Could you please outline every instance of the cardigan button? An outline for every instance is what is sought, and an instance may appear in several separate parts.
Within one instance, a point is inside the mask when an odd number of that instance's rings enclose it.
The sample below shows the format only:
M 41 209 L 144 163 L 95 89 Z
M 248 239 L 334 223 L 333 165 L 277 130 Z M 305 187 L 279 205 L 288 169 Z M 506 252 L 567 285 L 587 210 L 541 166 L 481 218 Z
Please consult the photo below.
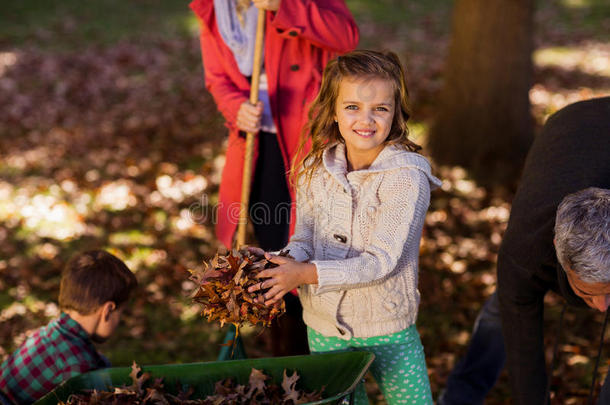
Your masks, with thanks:
M 391 311 L 395 309 L 396 309 L 397 304 L 395 302 L 391 302 L 388 301 L 384 302 L 384 306 L 387 310 Z
M 335 234 L 334 233 L 333 238 L 342 243 L 346 243 L 347 239 L 347 237 L 343 235 Z
M 292 30 L 288 32 L 288 35 L 294 37 L 295 37 L 299 34 L 296 31 Z
M 298 64 L 294 64 L 290 66 L 290 70 L 293 71 L 298 71 L 300 67 L 299 66 Z

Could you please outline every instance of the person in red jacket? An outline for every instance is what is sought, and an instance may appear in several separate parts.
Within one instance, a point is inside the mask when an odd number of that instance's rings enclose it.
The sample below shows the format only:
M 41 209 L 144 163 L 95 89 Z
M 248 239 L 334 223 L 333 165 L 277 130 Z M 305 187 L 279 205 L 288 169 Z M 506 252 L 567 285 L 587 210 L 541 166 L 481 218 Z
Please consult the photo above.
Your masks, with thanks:
M 284 246 L 293 230 L 295 209 L 295 191 L 289 181 L 288 171 L 298 148 L 302 128 L 306 121 L 308 106 L 318 93 L 323 69 L 328 61 L 337 55 L 351 51 L 356 47 L 359 37 L 358 27 L 343 0 L 195 0 L 189 4 L 200 20 L 200 38 L 206 86 L 212 95 L 229 128 L 229 136 L 216 213 L 216 237 L 227 247 L 231 247 L 239 218 L 246 131 L 256 133 L 254 158 L 255 164 L 250 197 L 249 215 L 259 246 L 265 250 L 277 250 Z M 274 356 L 307 353 L 307 343 L 299 300 L 289 294 L 286 298 L 287 314 L 279 318 L 280 327 L 273 325 L 272 330 Z M 249 103 L 250 81 L 252 70 L 257 14 L 258 8 L 266 10 L 266 21 L 263 68 L 260 83 L 259 102 L 256 106 Z

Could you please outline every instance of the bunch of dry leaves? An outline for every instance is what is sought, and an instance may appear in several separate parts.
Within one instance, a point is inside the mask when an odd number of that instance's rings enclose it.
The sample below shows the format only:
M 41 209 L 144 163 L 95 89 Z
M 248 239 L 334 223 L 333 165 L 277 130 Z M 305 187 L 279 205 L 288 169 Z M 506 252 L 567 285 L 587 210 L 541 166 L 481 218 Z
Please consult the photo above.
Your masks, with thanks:
M 261 371 L 253 368 L 249 378 L 249 384 L 246 386 L 238 384 L 231 379 L 226 379 L 215 384 L 215 396 L 209 396 L 205 399 L 214 405 L 235 404 L 301 404 L 321 400 L 324 387 L 317 391 L 307 392 L 296 388 L 296 384 L 299 378 L 300 378 L 296 371 L 289 377 L 284 369 L 283 380 L 280 387 L 272 382 L 268 384 L 266 382 L 270 377 L 266 375 Z
M 189 399 L 194 389 L 174 395 L 164 392 L 163 378 L 158 378 L 153 381 L 150 387 L 144 388 L 144 384 L 150 377 L 149 373 L 141 373 L 141 369 L 134 361 L 130 375 L 133 384 L 120 388 L 115 388 L 111 391 L 94 391 L 78 394 L 72 394 L 66 402 L 59 401 L 58 405 L 152 405 L 217 405 L 264 404 L 292 405 L 308 403 L 322 399 L 323 386 L 319 391 L 309 392 L 296 389 L 296 384 L 299 378 L 296 370 L 289 378 L 285 369 L 281 388 L 273 383 L 266 384 L 270 377 L 265 375 L 262 371 L 252 368 L 248 385 L 239 385 L 229 378 L 216 382 L 215 387 L 215 393 L 203 399 Z
M 202 305 L 202 314 L 210 321 L 219 320 L 222 326 L 226 323 L 231 323 L 238 327 L 247 321 L 254 326 L 259 323 L 267 327 L 275 317 L 285 312 L 285 305 L 283 301 L 267 306 L 263 304 L 262 299 L 256 299 L 267 290 L 261 290 L 255 293 L 249 293 L 248 288 L 262 281 L 256 275 L 266 268 L 278 267 L 263 256 L 258 256 L 245 249 L 239 250 L 234 249 L 224 255 L 218 254 L 208 263 L 204 263 L 205 268 L 201 270 L 190 270 L 191 274 L 190 279 L 199 286 L 193 297 L 194 301 Z M 288 251 L 281 251 L 279 256 L 288 256 Z

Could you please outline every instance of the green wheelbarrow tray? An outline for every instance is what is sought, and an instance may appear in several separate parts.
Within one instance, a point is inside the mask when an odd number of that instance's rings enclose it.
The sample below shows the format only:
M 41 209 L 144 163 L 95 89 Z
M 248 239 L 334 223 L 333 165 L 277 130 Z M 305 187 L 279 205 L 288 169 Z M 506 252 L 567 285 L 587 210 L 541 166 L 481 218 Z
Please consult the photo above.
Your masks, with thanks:
M 340 352 L 286 357 L 234 360 L 198 363 L 150 366 L 142 366 L 142 370 L 151 374 L 151 378 L 163 377 L 165 391 L 176 395 L 180 390 L 189 387 L 195 389 L 191 399 L 201 399 L 214 393 L 214 386 L 217 381 L 230 377 L 235 378 L 239 384 L 247 384 L 252 368 L 261 370 L 272 378 L 277 385 L 282 383 L 284 369 L 290 376 L 296 370 L 300 376 L 296 387 L 309 391 L 318 390 L 324 386 L 323 399 L 310 404 L 340 403 L 343 399 L 353 393 L 356 387 L 362 380 L 374 358 L 374 354 L 367 352 Z M 74 377 L 64 382 L 35 403 L 35 405 L 57 405 L 58 400 L 66 401 L 71 393 L 77 393 L 84 389 L 107 390 L 111 387 L 118 387 L 131 384 L 130 367 L 123 367 L 98 370 Z

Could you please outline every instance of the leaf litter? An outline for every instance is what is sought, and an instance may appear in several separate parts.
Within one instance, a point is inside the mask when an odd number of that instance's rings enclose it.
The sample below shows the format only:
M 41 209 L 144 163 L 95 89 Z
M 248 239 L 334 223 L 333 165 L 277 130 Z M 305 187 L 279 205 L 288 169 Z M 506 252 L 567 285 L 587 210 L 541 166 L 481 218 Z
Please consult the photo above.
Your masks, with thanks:
M 150 374 L 142 371 L 140 367 L 134 361 L 129 375 L 132 381 L 131 385 L 113 388 L 109 391 L 89 390 L 85 392 L 71 395 L 66 402 L 59 401 L 57 405 L 150 405 L 154 404 L 171 405 L 222 405 L 261 404 L 296 405 L 321 400 L 324 386 L 318 390 L 309 392 L 295 387 L 300 377 L 295 370 L 290 377 L 284 369 L 281 387 L 276 384 L 261 370 L 252 368 L 247 385 L 241 385 L 231 378 L 227 378 L 216 382 L 214 394 L 208 396 L 204 399 L 189 399 L 193 392 L 192 387 L 175 395 L 165 392 L 163 378 L 156 378 L 151 380 Z M 149 387 L 143 387 L 147 382 L 151 382 Z

